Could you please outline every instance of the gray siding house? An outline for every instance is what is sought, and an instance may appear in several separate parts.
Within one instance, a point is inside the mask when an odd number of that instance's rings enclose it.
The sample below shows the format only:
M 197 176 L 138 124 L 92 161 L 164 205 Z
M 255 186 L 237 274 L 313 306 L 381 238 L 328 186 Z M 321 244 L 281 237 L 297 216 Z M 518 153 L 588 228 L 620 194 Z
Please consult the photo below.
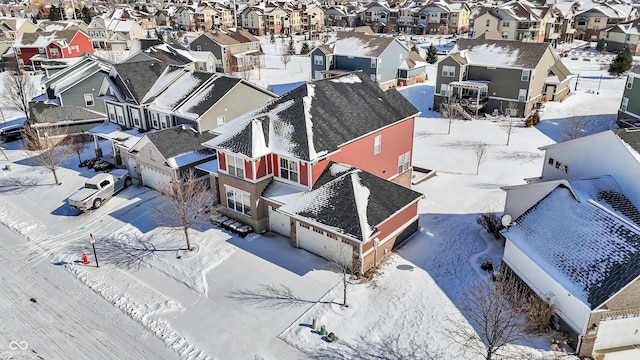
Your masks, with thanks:
M 502 114 L 521 117 L 527 116 L 543 101 L 561 101 L 570 93 L 569 82 L 572 75 L 548 43 L 536 43 L 505 40 L 486 40 L 481 37 L 476 39 L 460 39 L 450 54 L 438 63 L 438 68 L 434 98 L 434 109 L 441 109 L 444 103 L 454 106 L 466 118 L 470 119 L 483 113 Z
M 640 66 L 634 66 L 628 73 L 619 110 L 617 114 L 617 122 L 619 127 L 636 127 L 640 125 Z

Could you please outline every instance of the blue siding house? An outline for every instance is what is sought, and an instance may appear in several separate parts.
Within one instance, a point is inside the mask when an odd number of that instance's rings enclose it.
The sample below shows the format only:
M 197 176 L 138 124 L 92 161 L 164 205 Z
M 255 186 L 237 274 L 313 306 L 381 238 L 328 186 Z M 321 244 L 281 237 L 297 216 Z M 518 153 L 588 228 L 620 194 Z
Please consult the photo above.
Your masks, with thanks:
M 311 62 L 312 76 L 314 80 L 330 77 L 352 71 L 361 71 L 375 81 L 384 89 L 396 86 L 398 82 L 399 68 L 405 64 L 410 51 L 395 38 L 352 32 L 338 32 L 336 42 L 315 48 L 311 53 Z M 418 75 L 424 80 L 426 72 L 426 67 L 424 72 Z M 413 71 L 418 74 L 421 71 Z M 403 79 L 406 83 L 408 79 Z

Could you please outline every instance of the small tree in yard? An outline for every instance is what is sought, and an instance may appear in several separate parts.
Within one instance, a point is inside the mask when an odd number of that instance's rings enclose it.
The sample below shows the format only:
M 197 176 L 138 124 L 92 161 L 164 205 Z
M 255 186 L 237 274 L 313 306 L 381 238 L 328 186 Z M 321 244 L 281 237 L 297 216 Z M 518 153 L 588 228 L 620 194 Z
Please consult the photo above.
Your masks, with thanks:
M 476 156 L 477 163 L 476 164 L 476 175 L 480 174 L 479 173 L 479 169 L 480 165 L 485 158 L 486 154 L 487 154 L 488 146 L 486 143 L 477 143 L 473 146 L 473 150 Z
M 89 144 L 86 140 L 86 134 L 68 134 L 64 140 L 64 141 L 72 152 L 76 153 L 80 164 L 82 161 L 81 156 L 80 156 L 82 152 L 88 148 Z
M 578 115 L 573 117 L 566 121 L 563 127 L 562 137 L 562 141 L 573 140 L 582 137 L 586 135 L 590 132 L 592 126 L 587 119 L 583 117 Z
M 287 65 L 291 60 L 291 55 L 287 54 L 283 54 L 282 56 L 281 54 L 281 60 L 284 66 L 285 71 L 287 69 Z
M 425 59 L 429 64 L 433 64 L 437 62 L 438 60 L 437 48 L 432 44 L 431 44 L 427 50 L 426 56 Z
M 295 49 L 294 42 L 293 38 L 291 38 L 288 44 L 287 51 L 286 53 L 289 55 L 294 55 L 296 54 Z
M 54 126 L 42 126 L 37 129 L 27 123 L 23 132 L 23 137 L 24 141 L 22 145 L 24 151 L 28 152 L 29 157 L 29 161 L 38 166 L 44 167 L 52 172 L 56 186 L 60 184 L 56 171 L 62 164 L 71 155 L 71 151 L 68 145 L 64 140 L 67 135 L 67 129 Z
M 305 40 L 302 44 L 300 54 L 305 55 L 303 54 L 307 54 L 311 51 L 309 43 L 306 41 Z
M 482 356 L 487 360 L 491 360 L 498 355 L 505 345 L 521 340 L 529 339 L 531 335 L 526 332 L 525 321 L 528 315 L 528 295 L 526 290 L 512 275 L 502 275 L 495 281 L 482 282 L 472 285 L 462 297 L 458 307 L 465 319 L 456 319 L 448 318 L 450 326 L 445 333 L 451 340 L 463 346 L 465 352 L 473 352 Z
M 500 231 L 503 227 L 502 225 L 501 218 L 497 214 L 493 213 L 485 213 L 479 214 L 476 218 L 476 222 L 485 229 L 488 233 L 493 235 L 495 239 L 500 239 Z
M 621 51 L 620 51 L 616 57 L 610 65 L 608 72 L 612 75 L 618 77 L 622 75 L 622 74 L 630 69 L 632 65 L 632 55 L 629 49 L 626 47 Z
M 32 81 L 30 76 L 25 72 L 21 70 L 17 70 L 8 73 L 4 80 L 3 87 L 3 95 L 0 101 L 2 106 L 9 107 L 13 107 L 25 114 L 25 118 L 29 119 L 29 103 L 34 97 L 38 95 L 38 91 Z
M 347 302 L 347 295 L 348 287 L 351 283 L 349 278 L 355 273 L 354 268 L 352 250 L 348 248 L 347 250 L 341 242 L 336 244 L 330 249 L 328 259 L 341 277 L 343 285 L 343 301 L 342 305 L 345 307 L 349 306 Z
M 441 112 L 444 117 L 448 120 L 448 130 L 447 134 L 450 134 L 452 122 L 458 117 L 459 113 L 457 109 L 457 102 L 452 98 L 448 98 L 441 103 Z
M 507 137 L 506 146 L 508 146 L 510 142 L 510 136 L 518 130 L 514 125 L 515 120 L 512 116 L 517 112 L 517 104 L 510 102 L 507 108 L 509 115 L 502 118 L 499 123 L 500 129 L 506 133 Z
M 189 229 L 194 225 L 205 221 L 200 214 L 200 210 L 211 204 L 212 199 L 205 183 L 201 181 L 197 181 L 195 172 L 192 168 L 184 174 L 184 178 L 180 179 L 173 175 L 171 182 L 165 184 L 158 190 L 160 196 L 161 204 L 153 207 L 154 212 L 153 217 L 157 224 L 173 228 L 179 227 L 182 231 L 187 245 L 187 250 L 192 250 L 189 237 Z
M 596 51 L 601 52 L 605 51 L 605 40 L 606 39 L 602 38 L 598 40 L 596 46 Z

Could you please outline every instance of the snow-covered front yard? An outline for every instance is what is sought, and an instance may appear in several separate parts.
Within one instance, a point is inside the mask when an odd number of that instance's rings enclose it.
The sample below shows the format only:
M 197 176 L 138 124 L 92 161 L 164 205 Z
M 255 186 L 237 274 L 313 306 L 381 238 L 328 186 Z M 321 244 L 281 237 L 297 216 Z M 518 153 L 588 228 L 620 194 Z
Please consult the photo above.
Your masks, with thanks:
M 90 354 L 89 358 L 117 358 L 127 348 L 131 359 L 167 358 L 216 359 L 453 359 L 471 355 L 445 335 L 449 319 L 465 320 L 456 308 L 469 285 L 487 280 L 488 274 L 479 268 L 484 260 L 500 261 L 502 249 L 499 243 L 487 236 L 476 222 L 477 214 L 502 211 L 506 194 L 499 187 L 524 183 L 523 179 L 541 175 L 543 152 L 537 148 L 561 140 L 564 127 L 572 117 L 586 118 L 591 125 L 588 133 L 612 128 L 624 85 L 624 79 L 598 79 L 603 72 L 598 62 L 566 59 L 568 67 L 581 75 L 576 91 L 563 103 L 547 103 L 537 128 L 518 128 L 506 146 L 507 134 L 492 120 L 454 121 L 447 135 L 448 122 L 430 110 L 436 69 L 430 66 L 428 82 L 399 90 L 423 112 L 415 123 L 413 165 L 438 171 L 436 176 L 413 187 L 426 196 L 420 203 L 420 229 L 403 248 L 390 255 L 372 280 L 348 288 L 348 308 L 341 307 L 342 293 L 340 278 L 323 259 L 290 246 L 285 238 L 270 233 L 242 238 L 208 224 L 192 230 L 195 253 L 185 252 L 182 234 L 157 227 L 151 219 L 151 208 L 158 200 L 154 191 L 134 185 L 104 204 L 102 208 L 78 216 L 65 201 L 94 171 L 78 167 L 78 158 L 72 157 L 58 173 L 63 185 L 56 186 L 49 171 L 32 166 L 14 141 L 4 150 L 10 161 L 0 157 L 0 169 L 11 163 L 11 170 L 0 170 L 0 239 L 3 249 L 0 282 L 3 286 L 33 270 L 21 291 L 0 292 L 0 304 L 15 303 L 14 308 L 0 308 L 0 357 L 81 358 L 87 354 L 84 332 L 96 331 L 104 339 L 90 343 L 101 350 Z M 33 328 L 58 330 L 53 320 L 27 314 L 46 307 L 75 306 L 76 314 L 61 313 L 58 323 L 82 321 L 82 326 L 63 330 L 71 336 L 46 338 Z M 259 80 L 271 83 L 307 80 L 309 57 L 294 57 L 285 73 L 262 69 Z M 546 339 L 533 339 L 516 347 L 533 359 L 552 359 L 554 355 Z M 68 296 L 83 298 L 97 295 L 96 305 L 119 310 L 105 318 L 94 314 L 93 304 L 69 303 Z M 63 282 L 33 303 L 28 301 L 43 276 Z M 476 176 L 476 158 L 471 146 L 479 141 L 489 144 L 489 151 Z M 314 319 L 339 338 L 331 344 L 310 327 Z M 100 267 L 96 269 L 88 234 L 97 236 L 96 249 Z M 282 66 L 275 54 L 267 63 L 268 67 Z M 91 264 L 83 265 L 81 254 L 88 253 Z M 22 342 L 29 343 L 28 349 L 16 348 Z M 116 325 L 122 328 L 122 334 L 112 330 Z M 58 346 L 60 339 L 67 339 L 64 347 Z M 35 325 L 24 327 L 25 319 Z M 108 325 L 112 331 L 99 330 Z

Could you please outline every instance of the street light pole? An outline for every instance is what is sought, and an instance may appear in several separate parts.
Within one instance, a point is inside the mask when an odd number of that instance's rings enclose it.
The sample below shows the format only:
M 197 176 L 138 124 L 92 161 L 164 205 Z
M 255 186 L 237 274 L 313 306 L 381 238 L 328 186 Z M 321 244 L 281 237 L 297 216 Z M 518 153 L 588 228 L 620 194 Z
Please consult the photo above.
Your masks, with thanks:
M 96 262 L 96 267 L 99 267 L 99 265 L 96 253 L 95 246 L 95 238 L 92 233 L 91 235 L 90 233 L 90 242 L 92 246 L 95 260 Z
M 577 91 L 577 89 L 579 78 L 579 73 L 576 78 L 576 81 L 574 91 Z

